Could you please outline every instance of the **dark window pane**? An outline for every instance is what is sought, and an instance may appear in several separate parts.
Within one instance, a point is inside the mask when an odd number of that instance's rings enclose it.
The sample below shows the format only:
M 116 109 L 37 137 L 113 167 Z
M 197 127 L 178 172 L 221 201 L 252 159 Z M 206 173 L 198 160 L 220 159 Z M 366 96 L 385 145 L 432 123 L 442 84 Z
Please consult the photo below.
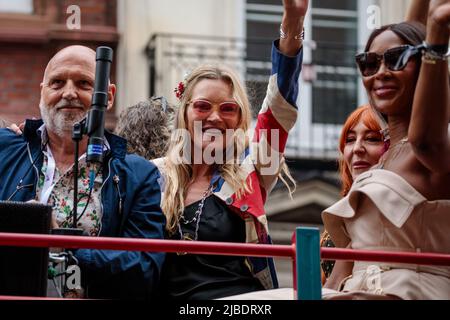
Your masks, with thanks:
M 247 53 L 247 59 L 254 60 L 259 60 L 270 61 L 271 57 L 271 48 L 270 39 L 274 40 L 278 38 L 278 31 L 279 25 L 268 22 L 263 22 L 247 21 L 247 38 L 248 42 Z M 259 38 L 260 40 L 256 39 Z
M 350 45 L 356 45 L 357 36 L 357 32 L 356 28 L 352 29 L 344 29 L 329 27 L 314 27 L 312 34 L 313 39 L 317 42 L 327 42 L 343 44 Z
M 247 36 L 251 38 L 271 38 L 275 39 L 279 37 L 279 24 L 269 22 L 249 21 L 247 23 Z
M 345 80 L 339 83 L 334 82 L 334 88 L 332 82 L 322 81 L 317 81 L 313 88 L 313 123 L 338 124 L 344 123 L 349 113 L 357 107 L 357 99 L 356 80 L 347 82 Z
M 330 8 L 344 10 L 356 10 L 357 8 L 357 0 L 312 0 L 312 4 L 314 8 Z
M 282 4 L 281 0 L 247 0 L 247 3 L 250 4 L 256 4 L 273 5 L 282 5 Z
M 357 47 L 350 44 L 337 44 L 322 42 L 317 42 L 317 49 L 313 53 L 313 63 L 317 65 L 324 65 L 343 66 L 347 67 L 356 68 L 355 63 L 354 57 L 357 52 Z

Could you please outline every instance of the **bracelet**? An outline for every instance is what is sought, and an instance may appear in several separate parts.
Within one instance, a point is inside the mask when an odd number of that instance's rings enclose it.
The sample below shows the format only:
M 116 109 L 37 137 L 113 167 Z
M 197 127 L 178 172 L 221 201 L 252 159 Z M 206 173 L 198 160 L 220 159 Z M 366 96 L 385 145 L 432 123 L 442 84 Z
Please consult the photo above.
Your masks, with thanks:
M 305 36 L 304 28 L 301 33 L 294 36 L 294 39 L 299 41 L 303 41 L 304 39 L 304 34 Z M 280 31 L 279 29 L 280 34 L 280 38 L 283 39 L 287 39 L 287 34 L 283 31 L 283 27 L 281 23 L 280 27 Z
M 427 56 L 425 56 L 425 53 L 422 57 L 422 62 L 430 65 L 435 65 L 437 60 L 435 59 L 433 59 Z
M 422 51 L 424 56 L 426 60 L 446 60 L 449 55 L 450 55 L 447 51 L 448 51 L 448 45 L 430 45 L 425 42 L 423 42 L 422 47 L 424 50 Z
M 436 64 L 437 61 L 446 61 L 448 56 L 449 55 L 443 54 L 439 54 L 433 51 L 424 50 L 422 54 L 422 61 L 428 64 Z
M 427 64 L 435 65 L 437 62 L 438 61 L 446 61 L 448 57 L 440 55 L 435 55 L 434 53 L 426 51 L 424 51 L 422 57 L 422 61 Z
M 438 45 L 431 45 L 424 42 L 425 43 L 423 43 L 426 49 L 430 51 L 434 52 L 438 54 L 444 55 L 447 54 L 448 48 L 448 44 Z

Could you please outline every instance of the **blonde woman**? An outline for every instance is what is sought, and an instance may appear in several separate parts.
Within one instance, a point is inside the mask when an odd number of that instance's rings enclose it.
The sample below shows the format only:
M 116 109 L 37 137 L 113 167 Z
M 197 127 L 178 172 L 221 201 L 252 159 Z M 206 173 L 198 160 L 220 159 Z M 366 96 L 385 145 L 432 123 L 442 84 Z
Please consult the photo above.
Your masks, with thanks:
M 303 21 L 308 5 L 308 0 L 285 0 L 283 19 L 280 32 L 280 40 L 274 43 L 272 54 L 273 67 L 267 93 L 256 125 L 254 139 L 251 143 L 242 135 L 250 129 L 251 117 L 249 101 L 242 83 L 232 71 L 222 66 L 202 66 L 192 71 L 176 89 L 180 102 L 175 121 L 175 134 L 172 138 L 166 158 L 156 160 L 164 179 L 162 207 L 167 219 L 167 234 L 172 239 L 258 243 L 271 243 L 264 208 L 265 201 L 283 166 L 283 154 L 288 132 L 295 124 L 297 113 L 298 80 L 302 61 L 302 39 Z M 278 284 L 272 259 L 244 257 L 179 254 L 169 254 L 164 267 L 162 279 L 162 296 L 174 299 L 212 299 L 256 290 L 276 288 Z

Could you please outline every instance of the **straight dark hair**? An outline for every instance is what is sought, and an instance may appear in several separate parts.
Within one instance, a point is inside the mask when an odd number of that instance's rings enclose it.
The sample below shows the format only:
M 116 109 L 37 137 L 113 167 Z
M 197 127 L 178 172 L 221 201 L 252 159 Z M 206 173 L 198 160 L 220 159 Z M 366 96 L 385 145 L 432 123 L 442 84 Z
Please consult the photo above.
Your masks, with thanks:
M 426 27 L 422 23 L 416 22 L 400 22 L 402 23 L 391 24 L 385 25 L 379 28 L 374 30 L 369 37 L 366 44 L 364 51 L 368 52 L 375 38 L 382 33 L 386 31 L 391 31 L 395 33 L 405 44 L 415 46 L 422 44 L 425 40 L 426 36 Z M 379 113 L 379 114 L 387 123 L 387 116 L 383 114 Z M 420 70 L 421 63 L 421 59 L 417 59 L 418 66 L 418 70 Z M 375 110 L 376 113 L 379 112 Z
M 386 25 L 374 30 L 369 37 L 365 47 L 365 52 L 368 52 L 372 43 L 376 37 L 385 31 L 392 31 L 405 42 L 405 44 L 416 46 L 420 44 L 425 40 L 426 34 L 426 27 L 422 24 L 418 22 L 400 22 L 402 23 L 392 24 Z

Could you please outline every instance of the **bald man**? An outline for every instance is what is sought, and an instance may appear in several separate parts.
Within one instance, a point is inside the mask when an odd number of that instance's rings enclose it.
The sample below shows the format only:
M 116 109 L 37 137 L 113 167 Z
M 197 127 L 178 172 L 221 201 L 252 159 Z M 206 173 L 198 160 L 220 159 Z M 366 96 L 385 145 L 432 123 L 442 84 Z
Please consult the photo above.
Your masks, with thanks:
M 72 140 L 72 126 L 86 116 L 91 104 L 95 74 L 95 51 L 83 46 L 70 46 L 61 50 L 49 61 L 43 77 L 39 107 L 42 120 L 27 120 L 22 135 L 18 135 L 6 129 L 0 129 L 0 200 L 27 201 L 34 200 L 53 206 L 53 227 L 58 228 L 72 227 L 74 144 Z M 126 140 L 105 131 L 104 163 L 97 173 L 93 185 L 89 182 L 89 166 L 86 162 L 87 136 L 81 141 L 78 183 L 78 228 L 83 229 L 85 235 L 95 236 L 163 239 L 165 220 L 160 207 L 159 173 L 156 167 L 141 157 L 126 154 Z M 160 271 L 165 254 L 83 249 L 77 249 L 75 255 L 81 268 L 81 278 L 86 298 L 149 298 L 158 284 Z M 108 90 L 108 108 L 112 108 L 116 89 L 114 84 L 110 84 Z

